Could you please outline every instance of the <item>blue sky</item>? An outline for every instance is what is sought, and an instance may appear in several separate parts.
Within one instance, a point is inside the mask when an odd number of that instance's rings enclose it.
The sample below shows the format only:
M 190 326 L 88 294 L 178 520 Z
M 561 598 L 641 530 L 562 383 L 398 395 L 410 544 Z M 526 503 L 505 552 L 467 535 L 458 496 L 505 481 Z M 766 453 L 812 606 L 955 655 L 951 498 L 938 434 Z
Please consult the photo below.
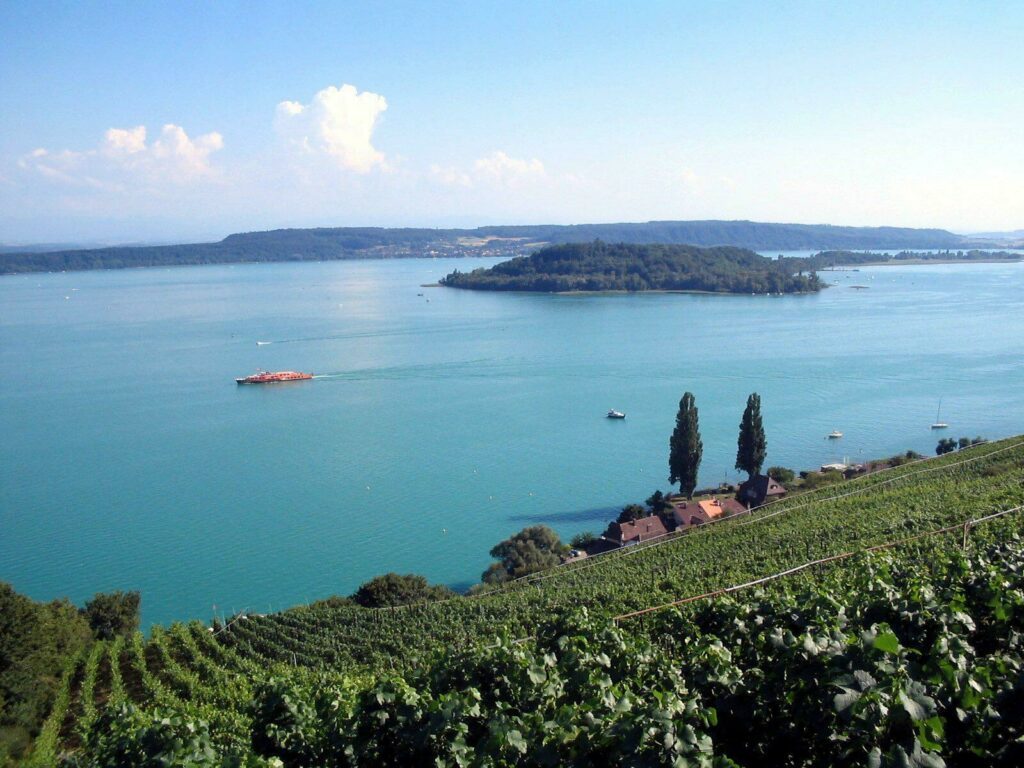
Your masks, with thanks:
M 289 226 L 418 225 L 724 218 L 868 225 L 938 226 L 965 231 L 1024 228 L 1024 4 L 1018 2 L 906 3 L 350 3 L 54 3 L 1 1 L 0 6 L 0 242 L 172 240 L 219 237 L 233 231 Z

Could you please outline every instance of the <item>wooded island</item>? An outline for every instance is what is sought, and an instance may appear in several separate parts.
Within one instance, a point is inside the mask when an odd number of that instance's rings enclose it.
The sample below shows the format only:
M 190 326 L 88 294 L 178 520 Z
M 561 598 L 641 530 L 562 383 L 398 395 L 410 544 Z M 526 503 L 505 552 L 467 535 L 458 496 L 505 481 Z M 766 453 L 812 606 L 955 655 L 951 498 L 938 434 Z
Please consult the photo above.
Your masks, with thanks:
M 468 273 L 453 271 L 440 283 L 448 287 L 502 291 L 567 292 L 631 291 L 683 291 L 748 294 L 816 292 L 824 286 L 813 271 L 808 271 L 806 261 L 799 259 L 769 259 L 748 249 L 726 246 L 706 248 L 684 245 L 607 243 L 599 241 L 549 246 L 529 256 L 515 258 L 486 269 L 481 268 Z

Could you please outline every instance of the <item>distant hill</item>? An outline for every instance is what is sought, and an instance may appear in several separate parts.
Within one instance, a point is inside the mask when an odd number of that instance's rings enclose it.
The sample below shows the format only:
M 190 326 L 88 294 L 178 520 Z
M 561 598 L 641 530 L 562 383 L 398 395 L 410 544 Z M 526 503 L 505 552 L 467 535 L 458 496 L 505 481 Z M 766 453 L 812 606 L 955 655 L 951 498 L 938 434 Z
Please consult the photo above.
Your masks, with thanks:
M 598 239 L 608 242 L 712 246 L 725 245 L 761 250 L 849 250 L 872 249 L 953 248 L 969 246 L 969 239 L 944 230 L 877 227 L 868 228 L 741 221 L 657 221 L 644 223 L 498 226 L 463 229 L 394 228 L 336 228 L 290 229 L 234 234 L 218 242 L 151 246 L 129 246 L 35 252 L 0 253 L 0 273 L 231 263 L 388 258 L 423 256 L 518 256 L 530 253 L 543 244 L 589 242 Z
M 966 237 L 974 241 L 984 241 L 996 244 L 1001 247 L 1012 247 L 1017 248 L 1024 247 L 1024 229 L 1012 230 L 1014 231 L 996 232 L 972 233 Z
M 90 249 L 104 247 L 100 244 L 84 243 L 46 243 L 14 244 L 0 243 L 0 254 L 17 253 L 33 253 Z
M 725 246 L 706 248 L 688 245 L 606 243 L 601 240 L 587 243 L 572 243 L 548 246 L 529 256 L 515 258 L 486 269 L 463 273 L 456 270 L 441 281 L 445 286 L 481 290 L 555 292 L 580 291 L 696 291 L 720 293 L 804 293 L 820 290 L 823 285 L 814 274 L 796 274 L 806 266 L 805 259 L 770 259 L 748 249 Z

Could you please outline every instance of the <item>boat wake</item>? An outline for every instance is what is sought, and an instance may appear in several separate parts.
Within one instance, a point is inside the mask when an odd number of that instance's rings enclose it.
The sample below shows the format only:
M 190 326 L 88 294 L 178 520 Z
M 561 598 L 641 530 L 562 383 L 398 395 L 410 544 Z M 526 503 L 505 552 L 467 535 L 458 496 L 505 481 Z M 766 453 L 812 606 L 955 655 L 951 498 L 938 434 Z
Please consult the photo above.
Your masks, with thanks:
M 502 373 L 502 365 L 493 359 L 472 360 L 403 366 L 357 369 L 347 371 L 329 372 L 314 375 L 313 379 L 329 379 L 353 381 L 431 379 L 468 378 L 491 378 Z M 509 362 L 510 370 L 514 369 Z

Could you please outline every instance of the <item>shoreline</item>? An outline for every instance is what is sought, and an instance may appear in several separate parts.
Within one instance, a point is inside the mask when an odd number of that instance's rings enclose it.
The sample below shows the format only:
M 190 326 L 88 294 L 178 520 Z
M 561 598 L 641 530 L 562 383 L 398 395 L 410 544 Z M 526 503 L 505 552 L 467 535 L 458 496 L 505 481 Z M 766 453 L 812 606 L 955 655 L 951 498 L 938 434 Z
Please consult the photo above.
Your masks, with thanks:
M 815 295 L 832 286 L 826 284 L 818 291 L 806 291 L 783 293 L 754 293 L 719 291 L 707 291 L 692 289 L 648 289 L 631 291 L 614 289 L 604 290 L 550 291 L 520 290 L 511 289 L 505 290 L 495 290 L 462 286 L 448 286 L 440 284 L 421 285 L 421 287 L 437 287 L 496 294 L 522 294 L 564 296 L 636 295 L 653 294 L 680 294 L 714 296 L 729 296 L 742 297 L 751 296 L 768 297 L 801 296 Z

